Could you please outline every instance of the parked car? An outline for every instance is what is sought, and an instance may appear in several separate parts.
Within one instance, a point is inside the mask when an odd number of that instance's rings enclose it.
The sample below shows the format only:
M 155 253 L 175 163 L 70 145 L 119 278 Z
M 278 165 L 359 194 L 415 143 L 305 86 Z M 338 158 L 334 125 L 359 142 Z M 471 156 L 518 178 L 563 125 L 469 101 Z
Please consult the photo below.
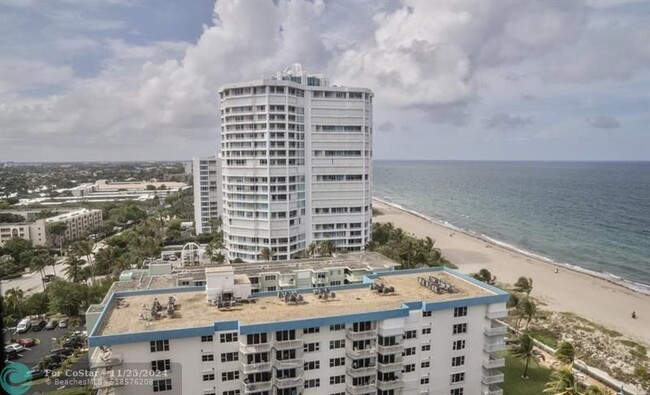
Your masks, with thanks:
M 18 340 L 17 343 L 24 347 L 32 347 L 34 344 L 35 346 L 35 339 L 31 338 L 22 338 Z
M 16 328 L 18 333 L 24 333 L 28 331 L 30 329 L 31 325 L 31 319 L 29 318 L 23 318 L 19 323 Z
M 59 328 L 66 328 L 68 327 L 68 323 L 67 319 L 66 319 L 59 321 Z
M 45 329 L 48 330 L 52 330 L 56 328 L 57 328 L 58 324 L 59 324 L 57 320 L 51 320 L 46 324 Z
M 62 347 L 64 348 L 60 348 L 52 349 L 51 352 L 53 354 L 68 356 L 74 353 L 74 349 L 70 348 L 68 348 Z
M 9 352 L 13 350 L 17 352 L 23 351 L 25 347 L 17 343 L 13 343 L 13 344 L 6 345 L 4 349 L 5 349 L 5 352 Z
M 33 367 L 27 375 L 26 379 L 35 380 L 45 377 L 45 371 L 38 369 L 34 369 Z
M 40 331 L 47 325 L 47 321 L 44 319 L 42 319 L 37 321 L 33 324 L 32 325 L 32 331 Z
M 11 360 L 17 359 L 18 357 L 19 356 L 17 351 L 15 350 L 11 350 L 7 351 L 5 348 L 5 362 L 7 362 Z
M 59 363 L 63 362 L 66 358 L 66 356 L 65 355 L 57 354 L 48 354 L 42 359 L 48 359 L 54 362 L 55 363 Z

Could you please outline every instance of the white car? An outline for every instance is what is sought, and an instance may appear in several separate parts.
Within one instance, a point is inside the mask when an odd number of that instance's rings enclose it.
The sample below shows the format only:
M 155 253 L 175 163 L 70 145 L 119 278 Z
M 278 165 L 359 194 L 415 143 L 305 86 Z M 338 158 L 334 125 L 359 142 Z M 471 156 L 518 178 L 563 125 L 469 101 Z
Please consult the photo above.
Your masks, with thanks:
M 19 352 L 24 350 L 25 349 L 24 346 L 21 345 L 17 343 L 12 343 L 14 344 L 6 345 L 5 348 L 5 352 L 9 352 L 14 351 Z

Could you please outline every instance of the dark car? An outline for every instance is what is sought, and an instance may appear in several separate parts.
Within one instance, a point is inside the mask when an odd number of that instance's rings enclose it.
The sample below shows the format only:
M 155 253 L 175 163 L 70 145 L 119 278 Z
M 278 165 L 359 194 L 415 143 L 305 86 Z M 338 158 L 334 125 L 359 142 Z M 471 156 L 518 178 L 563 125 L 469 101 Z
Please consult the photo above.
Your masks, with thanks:
M 32 331 L 40 331 L 47 325 L 47 321 L 43 319 L 41 320 L 36 322 L 32 324 Z
M 52 330 L 56 328 L 57 328 L 58 324 L 59 324 L 57 320 L 51 320 L 46 324 L 45 329 L 48 330 Z
M 32 380 L 36 380 L 45 377 L 45 372 L 41 370 L 37 369 L 33 369 L 27 374 L 27 378 L 29 378 Z
M 51 352 L 53 354 L 68 356 L 74 353 L 74 349 L 70 348 L 55 348 L 57 349 L 52 349 Z
M 15 350 L 5 350 L 5 361 L 13 360 L 18 358 L 18 352 Z

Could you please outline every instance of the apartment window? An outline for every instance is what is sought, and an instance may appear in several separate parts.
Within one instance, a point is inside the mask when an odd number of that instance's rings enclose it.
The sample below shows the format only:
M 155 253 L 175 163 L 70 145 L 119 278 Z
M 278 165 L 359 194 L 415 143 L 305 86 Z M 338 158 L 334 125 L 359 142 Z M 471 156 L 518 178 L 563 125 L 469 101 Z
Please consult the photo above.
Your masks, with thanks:
M 423 317 L 430 317 L 432 316 L 432 312 L 430 311 L 423 311 L 422 314 Z
M 335 325 L 330 325 L 329 329 L 331 330 L 329 331 L 333 331 L 344 330 L 345 328 L 345 324 L 337 324 Z
M 465 356 L 457 356 L 452 358 L 452 367 L 454 367 L 461 366 L 465 364 Z
M 330 385 L 345 383 L 345 375 L 338 375 L 336 376 L 330 376 Z
M 415 371 L 415 364 L 408 364 L 404 366 L 404 371 L 405 373 L 409 373 Z
M 239 371 L 231 371 L 229 372 L 222 372 L 222 381 L 227 381 L 238 380 L 239 378 Z
M 320 344 L 317 342 L 313 343 L 310 343 L 304 344 L 304 352 L 312 352 L 319 351 L 320 349 Z
M 334 340 L 330 341 L 329 346 L 330 349 L 337 349 L 344 348 L 345 346 L 345 340 L 343 339 L 339 339 L 341 340 Z
M 320 379 L 313 379 L 309 380 L 305 380 L 304 384 L 304 388 L 312 388 L 319 387 L 320 385 Z
M 467 316 L 467 307 L 465 306 L 461 307 L 456 307 L 454 310 L 454 317 L 458 317 Z
M 213 381 L 215 380 L 215 376 L 214 373 L 209 373 L 207 374 L 203 374 L 202 379 L 203 377 L 203 381 Z
M 250 334 L 246 336 L 247 342 L 248 345 L 263 344 L 267 343 L 268 342 L 267 337 L 267 333 L 263 333 L 259 334 Z
M 153 383 L 153 392 L 157 392 L 170 391 L 172 390 L 172 384 L 171 379 L 163 379 L 161 380 L 154 380 Z
M 450 395 L 464 395 L 464 388 L 455 388 L 451 390 Z
M 429 384 L 429 377 L 422 377 L 420 381 L 421 385 L 424 385 Z
M 169 340 L 159 340 L 155 341 L 150 341 L 150 351 L 153 352 L 169 351 Z
M 235 332 L 231 332 L 233 333 L 224 333 L 220 334 L 220 341 L 221 343 L 234 342 L 238 341 L 238 334 Z
M 429 368 L 430 366 L 430 361 L 425 361 L 421 362 L 421 368 Z
M 309 361 L 304 363 L 304 369 L 305 371 L 310 370 L 315 370 L 320 368 L 320 361 Z
M 266 275 L 264 278 L 265 281 L 274 281 L 276 280 L 276 276 L 274 275 Z
M 465 374 L 466 373 L 462 372 L 460 373 L 456 373 L 451 375 L 451 384 L 464 382 Z
M 416 354 L 416 349 L 415 347 L 411 347 L 409 348 L 405 348 L 404 353 L 403 353 L 405 356 L 414 355 Z
M 170 360 L 168 359 L 163 360 L 152 361 L 151 363 L 152 371 L 167 371 L 171 370 L 170 367 Z
M 422 345 L 422 351 L 430 351 L 431 347 L 431 345 L 429 344 L 424 344 L 426 345 Z
M 342 357 L 338 358 L 333 358 L 329 360 L 329 365 L 330 367 L 343 366 L 345 365 L 345 357 Z
M 452 349 L 455 350 L 460 350 L 465 348 L 465 340 L 458 340 L 453 342 L 453 346 Z
M 213 340 L 213 336 L 211 335 L 207 335 L 209 336 L 201 336 L 201 342 L 212 342 Z
M 221 362 L 227 362 L 238 361 L 238 357 L 239 353 L 237 352 L 230 352 L 228 353 L 222 353 L 221 356 Z
M 227 391 L 223 391 L 222 394 L 223 395 L 240 395 L 240 390 L 231 390 Z
M 312 327 L 310 328 L 304 328 L 303 331 L 304 334 L 309 334 L 318 333 L 320 332 L 320 328 L 318 327 Z
M 454 324 L 453 327 L 453 334 L 459 334 L 466 333 L 467 331 L 467 324 L 465 323 L 461 323 L 463 324 Z
M 214 361 L 214 354 L 203 354 L 202 357 L 202 361 L 205 362 Z
M 415 330 L 410 330 L 405 332 L 405 339 L 412 339 L 417 337 L 417 331 Z
M 272 291 L 276 291 L 277 289 L 277 287 L 275 286 L 269 286 L 268 288 L 267 286 L 267 291 L 271 292 Z
M 431 328 L 423 328 L 422 331 L 423 336 L 425 334 L 431 334 Z

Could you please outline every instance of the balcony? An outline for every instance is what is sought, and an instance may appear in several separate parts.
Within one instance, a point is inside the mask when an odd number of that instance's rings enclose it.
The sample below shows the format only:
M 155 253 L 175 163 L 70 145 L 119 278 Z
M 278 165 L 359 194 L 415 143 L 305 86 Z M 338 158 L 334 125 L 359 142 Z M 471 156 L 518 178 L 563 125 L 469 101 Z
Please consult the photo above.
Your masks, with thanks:
M 377 381 L 377 389 L 385 391 L 398 389 L 404 387 L 404 382 L 400 379 L 395 379 L 397 380 L 387 381 Z
M 239 351 L 243 354 L 248 354 L 268 352 L 271 350 L 271 344 L 269 343 L 265 343 L 248 345 L 241 343 L 240 344 Z
M 348 375 L 352 376 L 353 377 L 361 377 L 371 375 L 375 376 L 376 372 L 377 366 L 373 365 L 374 366 L 360 367 L 357 368 L 349 367 L 346 370 Z
M 496 343 L 485 343 L 484 346 L 484 351 L 490 353 L 496 352 L 505 351 L 507 347 L 505 343 L 506 342 L 500 342 Z
M 315 284 L 329 284 L 329 281 L 327 277 L 312 277 L 312 283 Z
M 489 385 L 488 388 L 482 391 L 482 395 L 503 395 L 503 388 L 502 390 L 499 386 L 493 385 Z
M 346 280 L 350 283 L 359 283 L 363 281 L 363 277 L 367 274 L 365 272 L 364 274 L 360 274 L 356 275 L 352 274 L 346 274 Z
M 278 369 L 282 369 L 301 368 L 304 366 L 304 359 L 300 358 L 291 359 L 283 360 L 279 360 L 274 358 L 273 361 L 273 366 Z
M 346 387 L 346 392 L 349 394 L 354 395 L 358 395 L 370 393 L 375 393 L 377 387 L 374 381 L 371 383 L 363 385 L 359 385 L 347 384 Z
M 486 384 L 487 385 L 495 384 L 503 382 L 504 378 L 504 374 L 499 371 L 494 370 L 496 371 L 489 371 L 484 373 L 482 377 L 482 383 Z
M 506 310 L 499 310 L 497 311 L 488 311 L 485 316 L 486 318 L 491 320 L 494 319 L 501 319 L 506 318 L 508 313 L 507 312 Z
M 247 383 L 243 383 L 243 387 L 244 393 L 249 394 L 266 391 L 270 392 L 272 388 L 272 384 L 271 381 L 264 381 L 266 382 Z
M 377 335 L 377 330 L 373 329 L 361 331 L 356 332 L 351 329 L 347 329 L 346 332 L 347 338 L 353 340 L 353 341 L 362 340 L 372 339 L 376 337 Z
M 490 358 L 488 359 L 483 361 L 483 367 L 486 369 L 491 369 L 500 368 L 505 366 L 505 359 L 503 358 Z
M 378 371 L 384 373 L 400 371 L 404 368 L 403 362 L 404 361 L 400 360 L 395 362 L 387 363 L 378 363 Z
M 368 347 L 370 348 L 358 349 L 347 349 L 346 354 L 352 359 L 357 359 L 367 357 L 376 356 L 377 350 L 375 347 Z
M 274 377 L 273 380 L 273 385 L 281 389 L 293 387 L 300 385 L 302 385 L 303 379 L 302 373 L 301 375 L 300 375 L 296 377 L 286 378 L 282 378 Z
M 400 354 L 403 352 L 404 348 L 403 344 L 394 344 L 396 345 L 392 345 L 386 346 L 378 345 L 378 352 L 384 355 L 393 354 L 399 353 Z
M 114 375 L 115 371 L 109 370 L 103 370 L 92 378 L 93 385 L 93 389 L 102 389 L 125 385 L 124 384 L 124 377 L 118 374 L 115 378 Z
M 121 365 L 123 361 L 122 354 L 103 353 L 99 352 L 97 356 L 93 355 L 93 357 L 90 362 L 90 369 L 94 369 L 110 367 Z
M 241 370 L 244 374 L 248 374 L 264 372 L 270 371 L 272 366 L 270 362 L 259 362 L 261 363 L 242 364 L 241 366 Z
M 497 327 L 493 327 L 485 329 L 485 336 L 491 337 L 492 336 L 502 336 L 507 334 L 507 327 L 505 326 L 495 326 Z
M 302 349 L 304 344 L 304 343 L 303 339 L 295 339 L 297 340 L 293 340 L 281 341 L 275 340 L 273 344 L 273 348 L 277 350 L 286 350 L 299 348 Z

